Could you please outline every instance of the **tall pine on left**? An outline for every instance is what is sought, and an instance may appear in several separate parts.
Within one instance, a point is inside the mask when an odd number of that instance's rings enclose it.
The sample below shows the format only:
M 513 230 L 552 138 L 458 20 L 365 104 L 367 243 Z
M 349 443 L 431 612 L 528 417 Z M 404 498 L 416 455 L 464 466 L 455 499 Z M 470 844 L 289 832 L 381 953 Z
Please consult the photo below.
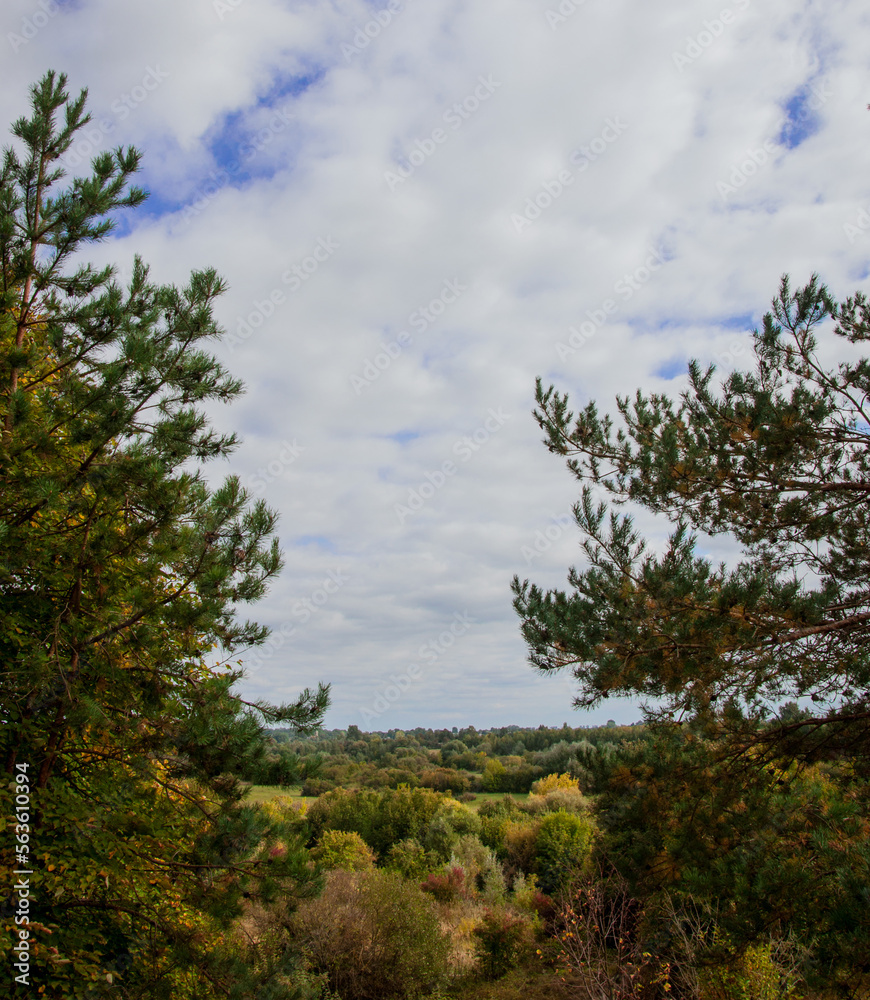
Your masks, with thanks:
M 28 929 L 32 995 L 60 998 L 111 994 L 133 997 L 254 995 L 267 979 L 278 992 L 292 981 L 292 954 L 278 934 L 267 959 L 246 953 L 233 938 L 245 907 L 311 894 L 318 883 L 295 835 L 244 802 L 241 781 L 275 769 L 263 727 L 283 721 L 305 732 L 319 725 L 328 704 L 328 687 L 306 690 L 290 705 L 247 704 L 232 690 L 242 671 L 212 664 L 266 638 L 267 629 L 237 618 L 237 604 L 257 600 L 281 565 L 273 510 L 251 501 L 235 476 L 212 490 L 197 469 L 203 461 L 232 452 L 237 440 L 213 431 L 199 407 L 207 401 L 232 401 L 243 387 L 206 349 L 221 333 L 211 309 L 226 286 L 213 270 L 194 271 L 185 288 L 155 285 L 138 257 L 128 287 L 117 284 L 113 270 L 82 263 L 82 251 L 111 233 L 116 212 L 142 204 L 146 194 L 130 183 L 141 162 L 137 149 L 119 149 L 94 158 L 91 175 L 62 185 L 61 158 L 87 123 L 86 92 L 71 100 L 64 76 L 50 72 L 31 90 L 32 114 L 12 125 L 20 153 L 7 149 L 0 174 L 0 740 L 4 770 L 2 815 L 10 825 L 15 774 L 26 774 L 31 801 L 27 850 L 16 855 L 15 821 L 0 836 L 6 871 L 28 864 L 29 924 L 15 924 L 18 902 L 7 880 L 0 924 L 5 954 L 0 981 L 13 975 L 8 949 Z

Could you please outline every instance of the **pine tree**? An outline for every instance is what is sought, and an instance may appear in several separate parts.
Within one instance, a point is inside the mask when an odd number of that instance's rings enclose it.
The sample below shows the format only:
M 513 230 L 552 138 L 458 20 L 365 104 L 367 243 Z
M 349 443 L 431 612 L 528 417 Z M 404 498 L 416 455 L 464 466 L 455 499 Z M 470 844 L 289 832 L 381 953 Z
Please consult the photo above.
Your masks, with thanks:
M 755 371 L 730 373 L 717 391 L 712 368 L 689 365 L 689 386 L 678 404 L 661 394 L 618 399 L 620 428 L 592 402 L 574 417 L 566 396 L 538 382 L 536 417 L 550 451 L 568 457 L 568 467 L 584 488 L 574 511 L 590 564 L 569 574 L 570 591 L 551 591 L 514 579 L 515 604 L 534 665 L 545 672 L 570 667 L 580 686 L 577 704 L 587 708 L 614 694 L 639 695 L 649 700 L 650 720 L 694 720 L 731 734 L 738 744 L 803 760 L 847 758 L 870 764 L 870 520 L 867 503 L 870 493 L 870 361 L 861 357 L 826 368 L 818 357 L 816 329 L 824 325 L 825 337 L 859 345 L 870 339 L 870 308 L 862 293 L 838 305 L 816 278 L 793 295 L 786 278 L 754 339 Z M 629 501 L 669 519 L 675 527 L 661 556 L 652 552 L 629 517 L 596 498 L 597 488 L 619 505 Z M 731 536 L 742 555 L 731 568 L 696 554 L 698 533 Z M 776 721 L 776 708 L 799 699 L 816 710 Z
M 604 851 L 648 907 L 701 906 L 714 916 L 733 953 L 773 935 L 788 939 L 806 959 L 804 971 L 815 984 L 863 996 L 870 959 L 866 872 L 870 863 L 870 529 L 870 362 L 856 351 L 870 339 L 870 306 L 861 292 L 839 305 L 816 277 L 793 294 L 786 277 L 754 338 L 754 371 L 733 371 L 716 387 L 713 369 L 690 363 L 687 388 L 676 403 L 660 393 L 617 399 L 620 424 L 591 402 L 575 417 L 564 395 L 538 381 L 536 417 L 550 451 L 565 457 L 583 492 L 573 511 L 589 563 L 569 571 L 569 590 L 548 591 L 514 578 L 515 602 L 532 663 L 542 672 L 570 669 L 580 686 L 575 704 L 590 708 L 612 695 L 642 697 L 653 740 L 626 745 L 598 804 Z M 611 507 L 629 502 L 667 519 L 674 527 L 661 553 L 655 553 L 627 515 Z M 728 535 L 736 552 L 732 563 L 716 565 L 698 552 L 699 536 Z M 842 362 L 824 365 L 818 347 L 822 336 L 827 357 L 840 340 Z M 665 933 L 649 947 L 669 948 Z
M 32 794 L 29 865 L 33 868 L 31 925 L 33 978 L 53 998 L 121 988 L 125 996 L 221 995 L 244 987 L 262 973 L 225 943 L 246 899 L 268 902 L 279 893 L 309 894 L 316 887 L 304 854 L 287 833 L 243 801 L 243 784 L 267 768 L 279 779 L 263 726 L 283 722 L 307 732 L 318 726 L 328 704 L 328 689 L 305 690 L 293 704 L 247 703 L 233 690 L 242 673 L 231 657 L 267 638 L 267 629 L 237 617 L 237 605 L 259 599 L 281 566 L 273 511 L 249 498 L 236 476 L 211 489 L 199 469 L 204 461 L 231 454 L 237 439 L 213 431 L 200 407 L 207 402 L 231 402 L 243 387 L 205 348 L 221 334 L 212 306 L 226 286 L 213 270 L 195 271 L 184 288 L 154 284 L 138 257 L 126 289 L 117 284 L 114 267 L 98 269 L 81 261 L 83 250 L 111 233 L 118 212 L 141 205 L 146 193 L 130 183 L 141 162 L 138 150 L 121 148 L 94 158 L 91 175 L 62 186 L 61 158 L 87 123 L 86 92 L 70 100 L 64 76 L 49 72 L 32 90 L 32 113 L 11 128 L 24 154 L 7 149 L 0 179 L 0 739 L 6 775 L 26 774 Z M 4 934 L 17 936 L 7 899 Z M 7 837 L 3 860 L 14 865 Z

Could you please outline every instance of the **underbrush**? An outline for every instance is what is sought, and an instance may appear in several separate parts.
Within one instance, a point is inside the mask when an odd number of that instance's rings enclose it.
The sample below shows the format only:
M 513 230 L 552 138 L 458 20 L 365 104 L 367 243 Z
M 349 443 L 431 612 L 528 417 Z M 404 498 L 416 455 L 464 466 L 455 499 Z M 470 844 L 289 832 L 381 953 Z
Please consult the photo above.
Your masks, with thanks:
M 303 957 L 293 980 L 301 989 L 300 1000 L 616 1000 L 835 1000 L 807 988 L 801 975 L 811 962 L 806 946 L 775 930 L 741 942 L 729 940 L 723 915 L 708 903 L 684 894 L 650 893 L 638 899 L 606 855 L 607 845 L 591 816 L 589 799 L 561 779 L 539 788 L 523 802 L 508 795 L 483 801 L 475 811 L 453 797 L 421 788 L 329 792 L 310 806 L 293 797 L 278 797 L 262 806 L 294 835 L 307 840 L 311 863 L 325 870 L 325 890 L 280 918 L 249 906 L 243 945 L 253 961 L 284 952 Z M 870 994 L 856 990 L 839 996 L 862 1000 Z

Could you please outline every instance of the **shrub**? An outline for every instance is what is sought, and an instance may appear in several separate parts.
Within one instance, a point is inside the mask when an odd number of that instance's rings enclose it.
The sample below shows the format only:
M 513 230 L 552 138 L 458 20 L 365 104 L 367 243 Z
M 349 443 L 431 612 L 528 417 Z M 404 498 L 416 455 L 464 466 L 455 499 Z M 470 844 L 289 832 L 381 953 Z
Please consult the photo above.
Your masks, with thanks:
M 349 871 L 360 871 L 374 868 L 375 854 L 357 833 L 334 830 L 325 830 L 318 845 L 311 851 L 311 856 L 328 869 L 341 869 Z
M 520 806 L 516 799 L 511 795 L 505 795 L 504 798 L 485 801 L 478 810 L 478 816 L 482 818 L 488 817 L 501 818 L 506 818 L 517 815 L 521 812 Z
M 528 800 L 521 807 L 522 811 L 530 815 L 540 816 L 550 812 L 564 811 L 577 814 L 590 812 L 591 804 L 577 788 L 565 789 L 554 789 L 545 795 L 530 795 Z
M 259 808 L 265 812 L 273 820 L 290 824 L 294 829 L 301 829 L 304 825 L 303 819 L 307 810 L 307 802 L 284 795 L 279 795 L 259 804 Z
M 582 870 L 589 858 L 592 845 L 593 827 L 589 819 L 565 812 L 548 813 L 539 823 L 535 844 L 537 866 L 543 888 L 550 892 L 563 887 Z
M 531 787 L 532 794 L 543 796 L 552 791 L 559 789 L 575 789 L 579 791 L 579 785 L 578 780 L 567 773 L 561 774 L 550 774 L 534 782 Z
M 306 796 L 317 797 L 336 788 L 335 782 L 326 779 L 320 778 L 309 778 L 301 785 L 301 795 Z
M 327 974 L 330 988 L 346 1000 L 401 1000 L 434 991 L 447 977 L 448 941 L 441 932 L 435 905 L 418 887 L 407 882 L 398 874 L 374 870 L 355 873 L 337 871 L 330 874 L 324 892 L 319 898 L 303 903 L 291 921 L 291 926 L 313 972 Z
M 406 839 L 395 844 L 391 847 L 387 855 L 384 866 L 386 870 L 396 872 L 413 881 L 420 881 L 440 866 L 441 862 L 434 854 L 427 852 L 419 842 L 413 839 Z
M 483 975 L 489 979 L 496 979 L 501 977 L 518 964 L 527 948 L 531 938 L 530 928 L 526 920 L 519 916 L 505 911 L 496 911 L 490 910 L 485 915 L 481 924 L 474 929 Z
M 497 792 L 505 790 L 502 786 L 503 779 L 506 772 L 504 765 L 498 759 L 488 759 L 486 763 L 482 777 L 481 782 L 483 789 L 488 792 Z
M 449 819 L 442 814 L 434 816 L 427 829 L 423 841 L 426 849 L 439 857 L 442 861 L 446 861 L 450 856 L 459 840 L 459 836 L 450 824 Z
M 588 873 L 572 885 L 570 892 L 565 892 L 558 916 L 556 939 L 560 946 L 559 965 L 575 979 L 576 996 L 591 1000 L 603 997 L 625 999 L 642 995 L 644 984 L 657 981 L 662 989 L 656 996 L 671 995 L 670 967 L 642 949 L 636 933 L 641 905 L 629 895 L 627 883 L 615 874 L 607 878 L 603 871 L 593 875 Z M 677 995 L 697 1000 L 697 992 L 690 990 Z
M 524 816 L 519 821 L 510 820 L 505 824 L 503 840 L 507 862 L 511 871 L 519 871 L 530 872 L 535 870 L 537 866 L 539 828 L 542 822 Z
M 446 792 L 463 793 L 469 790 L 472 781 L 466 774 L 451 768 L 440 767 L 423 771 L 419 777 L 420 785 L 439 791 Z
M 528 793 L 532 785 L 541 774 L 541 768 L 520 761 L 507 767 L 501 778 L 501 790 L 508 792 L 523 793 Z
M 419 840 L 407 839 L 393 845 L 388 852 L 383 867 L 388 871 L 397 872 L 413 882 L 418 882 L 441 867 L 442 861 L 435 855 L 425 849 Z
M 499 904 L 504 902 L 507 896 L 507 885 L 503 869 L 494 852 L 490 850 L 487 854 L 482 874 L 482 894 L 489 903 Z
M 458 899 L 467 897 L 469 889 L 464 869 L 457 864 L 448 868 L 445 872 L 438 874 L 430 874 L 421 884 L 420 888 L 425 892 L 430 894 L 440 902 L 452 902 Z
M 465 871 L 470 888 L 476 885 L 482 889 L 482 875 L 488 865 L 492 851 L 482 844 L 478 837 L 471 834 L 466 834 L 460 837 L 451 854 L 449 861 L 449 865 L 460 865 Z
M 391 768 L 385 769 L 377 768 L 363 780 L 359 784 L 369 787 L 373 787 L 397 789 L 403 785 L 410 787 L 417 787 L 421 783 L 418 776 L 414 772 L 404 768 Z
M 429 824 L 422 842 L 427 849 L 435 853 L 444 861 L 448 860 L 462 836 L 477 835 L 481 829 L 481 821 L 476 813 L 452 799 L 446 799 Z
M 558 908 L 556 903 L 553 898 L 543 893 L 537 889 L 532 896 L 531 907 L 533 911 L 539 919 L 542 926 L 547 933 L 553 933 L 558 917 Z
M 548 812 L 553 812 L 561 811 L 578 814 L 591 812 L 591 803 L 578 788 L 570 789 L 557 789 L 548 793 L 542 800 Z
M 444 803 L 444 796 L 429 789 L 401 787 L 396 789 L 363 789 L 356 791 L 338 789 L 322 796 L 310 807 L 308 816 L 315 838 L 318 839 L 325 828 L 357 832 L 383 859 L 394 843 L 410 838 L 418 838 Z
M 739 960 L 729 966 L 718 966 L 698 969 L 697 974 L 702 1000 L 791 1000 L 798 997 L 800 979 L 791 963 L 782 961 L 775 944 L 768 942 L 749 946 Z

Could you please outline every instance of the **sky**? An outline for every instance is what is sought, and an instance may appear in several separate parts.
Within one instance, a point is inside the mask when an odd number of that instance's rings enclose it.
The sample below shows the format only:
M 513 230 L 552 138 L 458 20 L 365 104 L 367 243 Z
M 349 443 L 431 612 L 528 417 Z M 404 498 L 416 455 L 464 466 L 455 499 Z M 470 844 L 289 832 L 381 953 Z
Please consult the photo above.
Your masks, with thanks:
M 509 589 L 514 574 L 551 588 L 564 586 L 569 565 L 582 563 L 581 536 L 569 517 L 579 489 L 561 459 L 548 453 L 532 415 L 536 376 L 568 393 L 575 409 L 594 399 L 608 412 L 616 396 L 640 389 L 679 395 L 691 357 L 726 373 L 751 361 L 751 337 L 785 272 L 799 285 L 817 271 L 837 298 L 866 289 L 870 258 L 869 8 L 841 0 L 655 0 L 297 0 L 6 0 L 0 11 L 4 122 L 28 112 L 28 88 L 50 68 L 67 74 L 73 94 L 87 86 L 93 122 L 65 157 L 70 176 L 86 173 L 93 154 L 132 143 L 145 153 L 140 181 L 152 195 L 88 256 L 129 275 L 135 253 L 149 263 L 153 280 L 183 284 L 193 269 L 215 266 L 230 286 L 215 308 L 226 335 L 214 352 L 248 387 L 241 400 L 210 412 L 216 426 L 243 439 L 234 456 L 207 471 L 213 482 L 233 473 L 277 511 L 286 566 L 262 603 L 241 611 L 273 628 L 267 645 L 243 655 L 245 696 L 284 702 L 320 680 L 333 684 L 326 728 L 579 725 L 639 720 L 638 704 L 621 699 L 578 713 L 570 676 L 539 676 L 527 661 Z M 655 546 L 670 526 L 643 516 L 639 522 Z M 710 555 L 728 554 L 726 541 L 709 542 Z

